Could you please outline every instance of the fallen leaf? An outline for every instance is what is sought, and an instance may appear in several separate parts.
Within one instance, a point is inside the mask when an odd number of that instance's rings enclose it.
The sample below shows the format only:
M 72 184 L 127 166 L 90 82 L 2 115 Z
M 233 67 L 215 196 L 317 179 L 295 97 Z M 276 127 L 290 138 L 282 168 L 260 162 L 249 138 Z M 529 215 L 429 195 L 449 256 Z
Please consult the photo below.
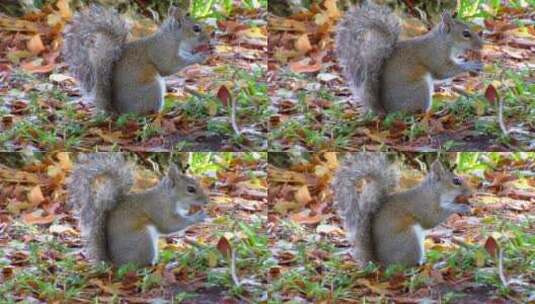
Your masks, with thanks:
M 303 185 L 302 187 L 298 189 L 298 190 L 295 194 L 295 199 L 300 205 L 304 206 L 311 201 L 312 201 L 312 198 L 306 185 Z
M 316 226 L 316 231 L 317 233 L 321 233 L 335 235 L 344 235 L 344 234 L 343 230 L 339 227 L 335 225 L 323 224 Z
M 496 257 L 497 255 L 498 245 L 496 241 L 493 237 L 488 237 L 486 241 L 484 246 L 486 250 L 492 257 Z
M 72 12 L 69 6 L 69 4 L 70 0 L 59 0 L 56 2 L 56 6 L 59 10 L 60 14 L 64 19 L 69 20 L 70 20 L 72 16 Z
M 340 18 L 342 14 L 338 8 L 337 4 L 337 0 L 325 0 L 323 4 L 326 7 L 327 11 L 327 15 L 332 19 L 336 19 Z
M 64 170 L 71 170 L 73 165 L 71 160 L 70 158 L 70 154 L 67 152 L 58 152 L 56 156 L 60 163 L 60 167 Z
M 39 205 L 39 204 L 45 200 L 43 194 L 39 185 L 38 185 L 34 187 L 33 187 L 28 194 L 28 199 L 31 204 L 35 206 Z
M 35 55 L 39 54 L 40 53 L 44 50 L 45 50 L 45 47 L 43 43 L 39 34 L 35 34 L 37 35 L 32 36 L 28 42 L 27 43 L 27 47 L 30 52 Z
M 48 224 L 54 221 L 55 217 L 55 214 L 50 213 L 46 215 L 43 216 L 44 211 L 42 210 L 37 210 L 31 213 L 26 213 L 22 214 L 22 218 L 25 223 L 28 224 Z
M 224 106 L 227 107 L 229 103 L 231 100 L 231 95 L 229 91 L 225 85 L 222 85 L 219 89 L 217 93 L 217 96 Z
M 490 103 L 492 104 L 496 103 L 496 102 L 498 98 L 498 94 L 494 86 L 493 85 L 489 85 L 486 90 L 485 92 L 485 96 Z
M 289 66 L 290 70 L 296 73 L 310 73 L 319 71 L 321 68 L 321 64 L 318 62 L 311 64 L 309 58 L 305 58 L 305 59 L 295 62 L 290 62 L 288 66 Z
M 231 256 L 231 245 L 226 237 L 222 236 L 219 240 L 217 244 L 217 248 L 221 253 L 221 254 L 227 258 L 230 258 Z
M 59 83 L 65 82 L 69 81 L 68 82 L 74 83 L 76 82 L 74 78 L 70 76 L 62 74 L 58 74 L 54 73 L 49 76 L 49 80 Z
M 306 34 L 301 34 L 303 35 L 299 36 L 295 43 L 295 48 L 300 52 L 304 54 L 313 49 L 308 38 L 308 35 Z
M 321 214 L 309 215 L 311 214 L 310 210 L 304 210 L 302 212 L 290 215 L 289 219 L 299 224 L 315 224 L 319 223 L 322 219 L 322 218 Z
M 74 236 L 78 235 L 77 231 L 72 227 L 68 225 L 64 225 L 56 224 L 55 225 L 51 225 L 48 230 L 52 233 L 59 234 L 63 234 L 76 235 Z

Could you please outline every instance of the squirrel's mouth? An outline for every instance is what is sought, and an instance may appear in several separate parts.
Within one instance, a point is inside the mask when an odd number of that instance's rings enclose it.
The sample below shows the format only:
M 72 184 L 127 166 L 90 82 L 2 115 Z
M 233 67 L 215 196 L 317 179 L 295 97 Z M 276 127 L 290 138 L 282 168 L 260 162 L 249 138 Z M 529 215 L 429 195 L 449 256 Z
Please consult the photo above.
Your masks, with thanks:
M 202 53 L 210 53 L 213 49 L 211 45 L 209 44 L 202 44 L 193 49 L 193 53 L 195 54 Z
M 201 205 L 191 205 L 188 210 L 188 215 L 193 215 L 203 211 Z
M 454 202 L 456 204 L 460 204 L 469 205 L 469 198 L 472 196 L 468 194 L 462 194 L 455 197 Z

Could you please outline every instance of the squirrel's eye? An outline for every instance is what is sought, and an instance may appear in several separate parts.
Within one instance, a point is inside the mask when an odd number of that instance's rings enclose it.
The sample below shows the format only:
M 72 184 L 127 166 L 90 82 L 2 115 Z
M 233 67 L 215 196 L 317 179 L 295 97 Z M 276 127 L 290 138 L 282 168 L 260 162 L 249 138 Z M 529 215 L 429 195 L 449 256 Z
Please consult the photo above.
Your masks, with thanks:
M 187 186 L 187 192 L 191 193 L 193 193 L 191 194 L 196 193 L 196 188 L 192 186 Z
M 456 176 L 452 179 L 452 182 L 453 184 L 458 186 L 462 185 L 462 179 L 460 177 Z
M 194 32 L 198 33 L 201 32 L 201 27 L 198 25 L 197 24 L 193 25 L 193 28 L 192 28 Z
M 190 12 L 188 12 L 184 15 L 187 17 L 190 17 Z
M 471 34 L 468 30 L 464 30 L 462 34 L 464 36 L 462 37 L 469 38 L 471 37 Z

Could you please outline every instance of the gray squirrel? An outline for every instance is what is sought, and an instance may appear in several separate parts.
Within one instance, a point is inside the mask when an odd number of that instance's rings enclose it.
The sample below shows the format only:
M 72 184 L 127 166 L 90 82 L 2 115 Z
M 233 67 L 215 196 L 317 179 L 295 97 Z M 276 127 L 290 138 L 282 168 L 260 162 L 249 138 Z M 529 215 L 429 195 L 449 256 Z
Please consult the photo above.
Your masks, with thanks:
M 90 7 L 76 14 L 72 22 L 65 30 L 63 56 L 71 72 L 80 82 L 83 96 L 91 101 L 98 109 L 113 113 L 128 113 L 147 114 L 157 112 L 161 110 L 166 89 L 162 76 L 168 76 L 191 64 L 204 62 L 211 50 L 209 32 L 199 24 L 192 21 L 188 14 L 175 7 L 170 7 L 168 16 L 155 34 L 132 42 L 127 42 L 128 29 L 125 23 L 115 11 L 96 5 Z
M 337 209 L 344 220 L 344 224 L 353 248 L 353 256 L 362 267 L 371 262 L 386 266 L 393 264 L 412 266 L 423 264 L 425 256 L 424 247 L 425 230 L 433 228 L 446 220 L 453 213 L 466 214 L 470 213 L 470 207 L 456 202 L 457 197 L 471 195 L 471 190 L 463 180 L 448 170 L 437 160 L 431 166 L 430 172 L 420 184 L 411 189 L 400 192 L 393 192 L 399 181 L 399 170 L 390 163 L 384 153 L 370 153 L 362 152 L 348 156 L 341 164 L 336 174 L 332 185 Z M 356 192 L 356 183 L 365 180 L 362 192 Z
M 338 24 L 336 31 L 336 54 L 354 95 L 365 108 L 379 114 L 386 114 L 397 111 L 414 112 L 428 111 L 431 106 L 434 79 L 446 79 L 463 72 L 482 70 L 483 64 L 478 61 L 459 62 L 455 57 L 468 50 L 478 51 L 482 48 L 483 40 L 465 24 L 452 18 L 448 12 L 443 13 L 440 24 L 423 36 L 399 41 L 400 23 L 398 17 L 387 7 L 378 5 L 369 0 L 361 6 L 352 7 Z
M 102 261 L 118 265 L 132 263 L 142 266 L 154 264 L 158 256 L 157 242 L 159 234 L 170 234 L 184 229 L 193 224 L 201 222 L 207 217 L 202 209 L 209 201 L 207 195 L 195 180 L 180 173 L 174 164 L 170 166 L 167 174 L 155 187 L 139 192 L 132 192 L 134 169 L 121 153 L 94 153 L 92 154 L 80 154 L 67 186 L 69 205 L 78 208 L 80 215 L 81 230 L 89 257 L 97 262 Z M 191 213 L 192 206 L 201 210 Z

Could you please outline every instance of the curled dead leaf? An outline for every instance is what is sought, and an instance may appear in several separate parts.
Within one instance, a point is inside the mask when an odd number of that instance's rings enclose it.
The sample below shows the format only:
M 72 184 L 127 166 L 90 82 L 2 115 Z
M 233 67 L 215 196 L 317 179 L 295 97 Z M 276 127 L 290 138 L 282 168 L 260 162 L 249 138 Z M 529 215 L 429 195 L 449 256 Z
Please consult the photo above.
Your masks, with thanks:
M 497 256 L 497 252 L 499 248 L 499 247 L 496 240 L 491 236 L 487 238 L 487 239 L 484 246 L 486 250 L 492 257 L 496 257 Z
M 304 206 L 310 202 L 311 200 L 312 202 L 312 198 L 309 191 L 307 186 L 305 185 L 303 185 L 303 186 L 299 188 L 297 192 L 295 194 L 295 199 L 300 205 Z
M 217 244 L 217 248 L 221 253 L 221 254 L 227 258 L 230 258 L 231 256 L 231 245 L 227 238 L 223 236 L 219 239 L 219 240 Z
M 320 71 L 321 67 L 321 65 L 319 62 L 311 63 L 309 59 L 307 58 L 306 58 L 300 61 L 294 62 L 289 63 L 289 66 L 290 70 L 296 73 L 310 73 Z
M 49 224 L 53 222 L 55 218 L 55 214 L 50 213 L 46 214 L 41 210 L 37 210 L 31 213 L 26 213 L 22 214 L 22 217 L 23 221 L 27 224 Z
M 290 215 L 289 219 L 299 224 L 315 224 L 319 223 L 322 219 L 322 218 L 321 214 L 315 213 L 317 214 L 312 214 L 309 209 L 304 211 L 299 213 L 298 213 Z
M 496 103 L 496 102 L 498 98 L 498 94 L 496 89 L 491 83 L 487 88 L 485 92 L 485 96 L 488 101 L 492 104 Z
M 295 47 L 299 52 L 304 53 L 308 52 L 308 51 L 312 50 L 312 45 L 311 45 L 307 34 L 301 34 L 303 35 L 299 36 L 295 43 Z
M 222 85 L 219 89 L 217 93 L 217 96 L 224 106 L 227 107 L 231 99 L 231 95 L 229 91 L 225 85 Z
M 28 194 L 28 199 L 31 204 L 35 206 L 36 206 L 43 202 L 45 199 L 39 185 L 33 187 Z
M 27 43 L 27 47 L 28 49 L 31 53 L 36 55 L 40 53 L 45 50 L 45 47 L 43 43 L 39 34 L 35 34 L 37 35 L 32 36 L 28 42 Z

